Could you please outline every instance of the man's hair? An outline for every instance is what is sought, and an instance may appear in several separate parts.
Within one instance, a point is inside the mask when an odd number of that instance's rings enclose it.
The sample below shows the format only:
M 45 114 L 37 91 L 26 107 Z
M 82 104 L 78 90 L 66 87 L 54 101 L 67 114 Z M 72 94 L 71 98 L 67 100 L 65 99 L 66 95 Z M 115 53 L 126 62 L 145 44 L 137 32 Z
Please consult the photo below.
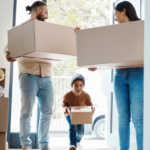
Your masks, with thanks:
M 72 85 L 77 81 L 82 81 L 84 86 L 85 84 L 85 80 L 84 76 L 80 74 L 76 74 L 76 75 L 72 77 L 71 84 Z
M 44 2 L 40 1 L 38 1 L 34 2 L 31 6 L 26 6 L 26 11 L 30 11 L 30 14 L 33 10 L 34 11 L 39 7 L 46 6 L 48 5 Z

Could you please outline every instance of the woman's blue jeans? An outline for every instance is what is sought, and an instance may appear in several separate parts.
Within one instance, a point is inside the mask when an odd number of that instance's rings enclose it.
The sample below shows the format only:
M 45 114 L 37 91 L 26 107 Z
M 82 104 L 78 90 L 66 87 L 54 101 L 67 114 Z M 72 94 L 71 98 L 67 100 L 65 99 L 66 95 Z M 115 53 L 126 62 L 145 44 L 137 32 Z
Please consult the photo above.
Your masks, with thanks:
M 131 68 L 129 69 L 125 69 L 117 70 L 115 71 L 114 84 L 114 90 L 116 101 L 118 111 L 119 129 L 119 136 L 120 146 L 120 150 L 129 150 L 130 136 L 130 119 L 132 115 L 132 120 L 135 128 L 136 134 L 137 150 L 143 150 L 143 73 L 144 68 Z
M 76 147 L 77 147 L 77 143 L 80 142 L 84 134 L 84 124 L 80 125 L 73 125 L 71 124 L 71 120 L 70 116 L 67 116 L 66 119 L 69 125 L 69 132 L 70 146 L 73 145 Z

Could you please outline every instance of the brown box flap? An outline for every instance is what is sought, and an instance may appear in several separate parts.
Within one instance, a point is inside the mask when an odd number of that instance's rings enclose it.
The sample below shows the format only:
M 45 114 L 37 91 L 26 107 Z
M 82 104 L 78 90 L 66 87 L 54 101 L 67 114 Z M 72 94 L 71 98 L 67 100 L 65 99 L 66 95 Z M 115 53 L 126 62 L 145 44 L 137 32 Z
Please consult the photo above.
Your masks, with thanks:
M 6 132 L 2 132 L 2 134 L 0 131 L 0 150 L 5 150 L 6 148 Z
M 8 126 L 8 120 L 9 106 L 9 98 L 0 98 L 0 132 L 7 132 Z

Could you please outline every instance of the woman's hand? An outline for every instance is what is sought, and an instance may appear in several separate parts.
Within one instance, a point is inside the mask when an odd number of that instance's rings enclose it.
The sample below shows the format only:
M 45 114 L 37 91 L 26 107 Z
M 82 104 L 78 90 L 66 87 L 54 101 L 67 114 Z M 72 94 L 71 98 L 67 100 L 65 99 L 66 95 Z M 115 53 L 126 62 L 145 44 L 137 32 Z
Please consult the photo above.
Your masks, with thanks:
M 91 106 L 92 112 L 93 115 L 95 111 L 95 107 L 93 106 Z
M 80 27 L 77 27 L 73 30 L 76 32 L 78 30 L 80 30 Z
M 67 108 L 67 111 L 70 116 L 71 114 L 71 106 Z
M 96 71 L 98 69 L 96 68 L 88 68 L 88 70 L 92 71 Z
M 7 53 L 6 57 L 7 61 L 12 62 L 17 61 L 8 55 L 10 55 L 10 52 L 8 51 L 6 51 L 6 55 Z

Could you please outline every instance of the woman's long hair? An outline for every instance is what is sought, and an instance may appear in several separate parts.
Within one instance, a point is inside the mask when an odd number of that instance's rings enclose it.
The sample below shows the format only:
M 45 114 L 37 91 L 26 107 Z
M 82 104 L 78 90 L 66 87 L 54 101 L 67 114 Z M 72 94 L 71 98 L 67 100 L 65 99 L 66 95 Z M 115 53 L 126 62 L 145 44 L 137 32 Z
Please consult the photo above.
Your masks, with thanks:
M 124 8 L 126 10 L 126 14 L 128 18 L 132 21 L 142 20 L 139 18 L 138 17 L 136 11 L 134 7 L 131 3 L 127 1 L 123 1 L 123 2 L 118 3 L 115 7 L 114 9 L 118 11 L 122 12 Z

